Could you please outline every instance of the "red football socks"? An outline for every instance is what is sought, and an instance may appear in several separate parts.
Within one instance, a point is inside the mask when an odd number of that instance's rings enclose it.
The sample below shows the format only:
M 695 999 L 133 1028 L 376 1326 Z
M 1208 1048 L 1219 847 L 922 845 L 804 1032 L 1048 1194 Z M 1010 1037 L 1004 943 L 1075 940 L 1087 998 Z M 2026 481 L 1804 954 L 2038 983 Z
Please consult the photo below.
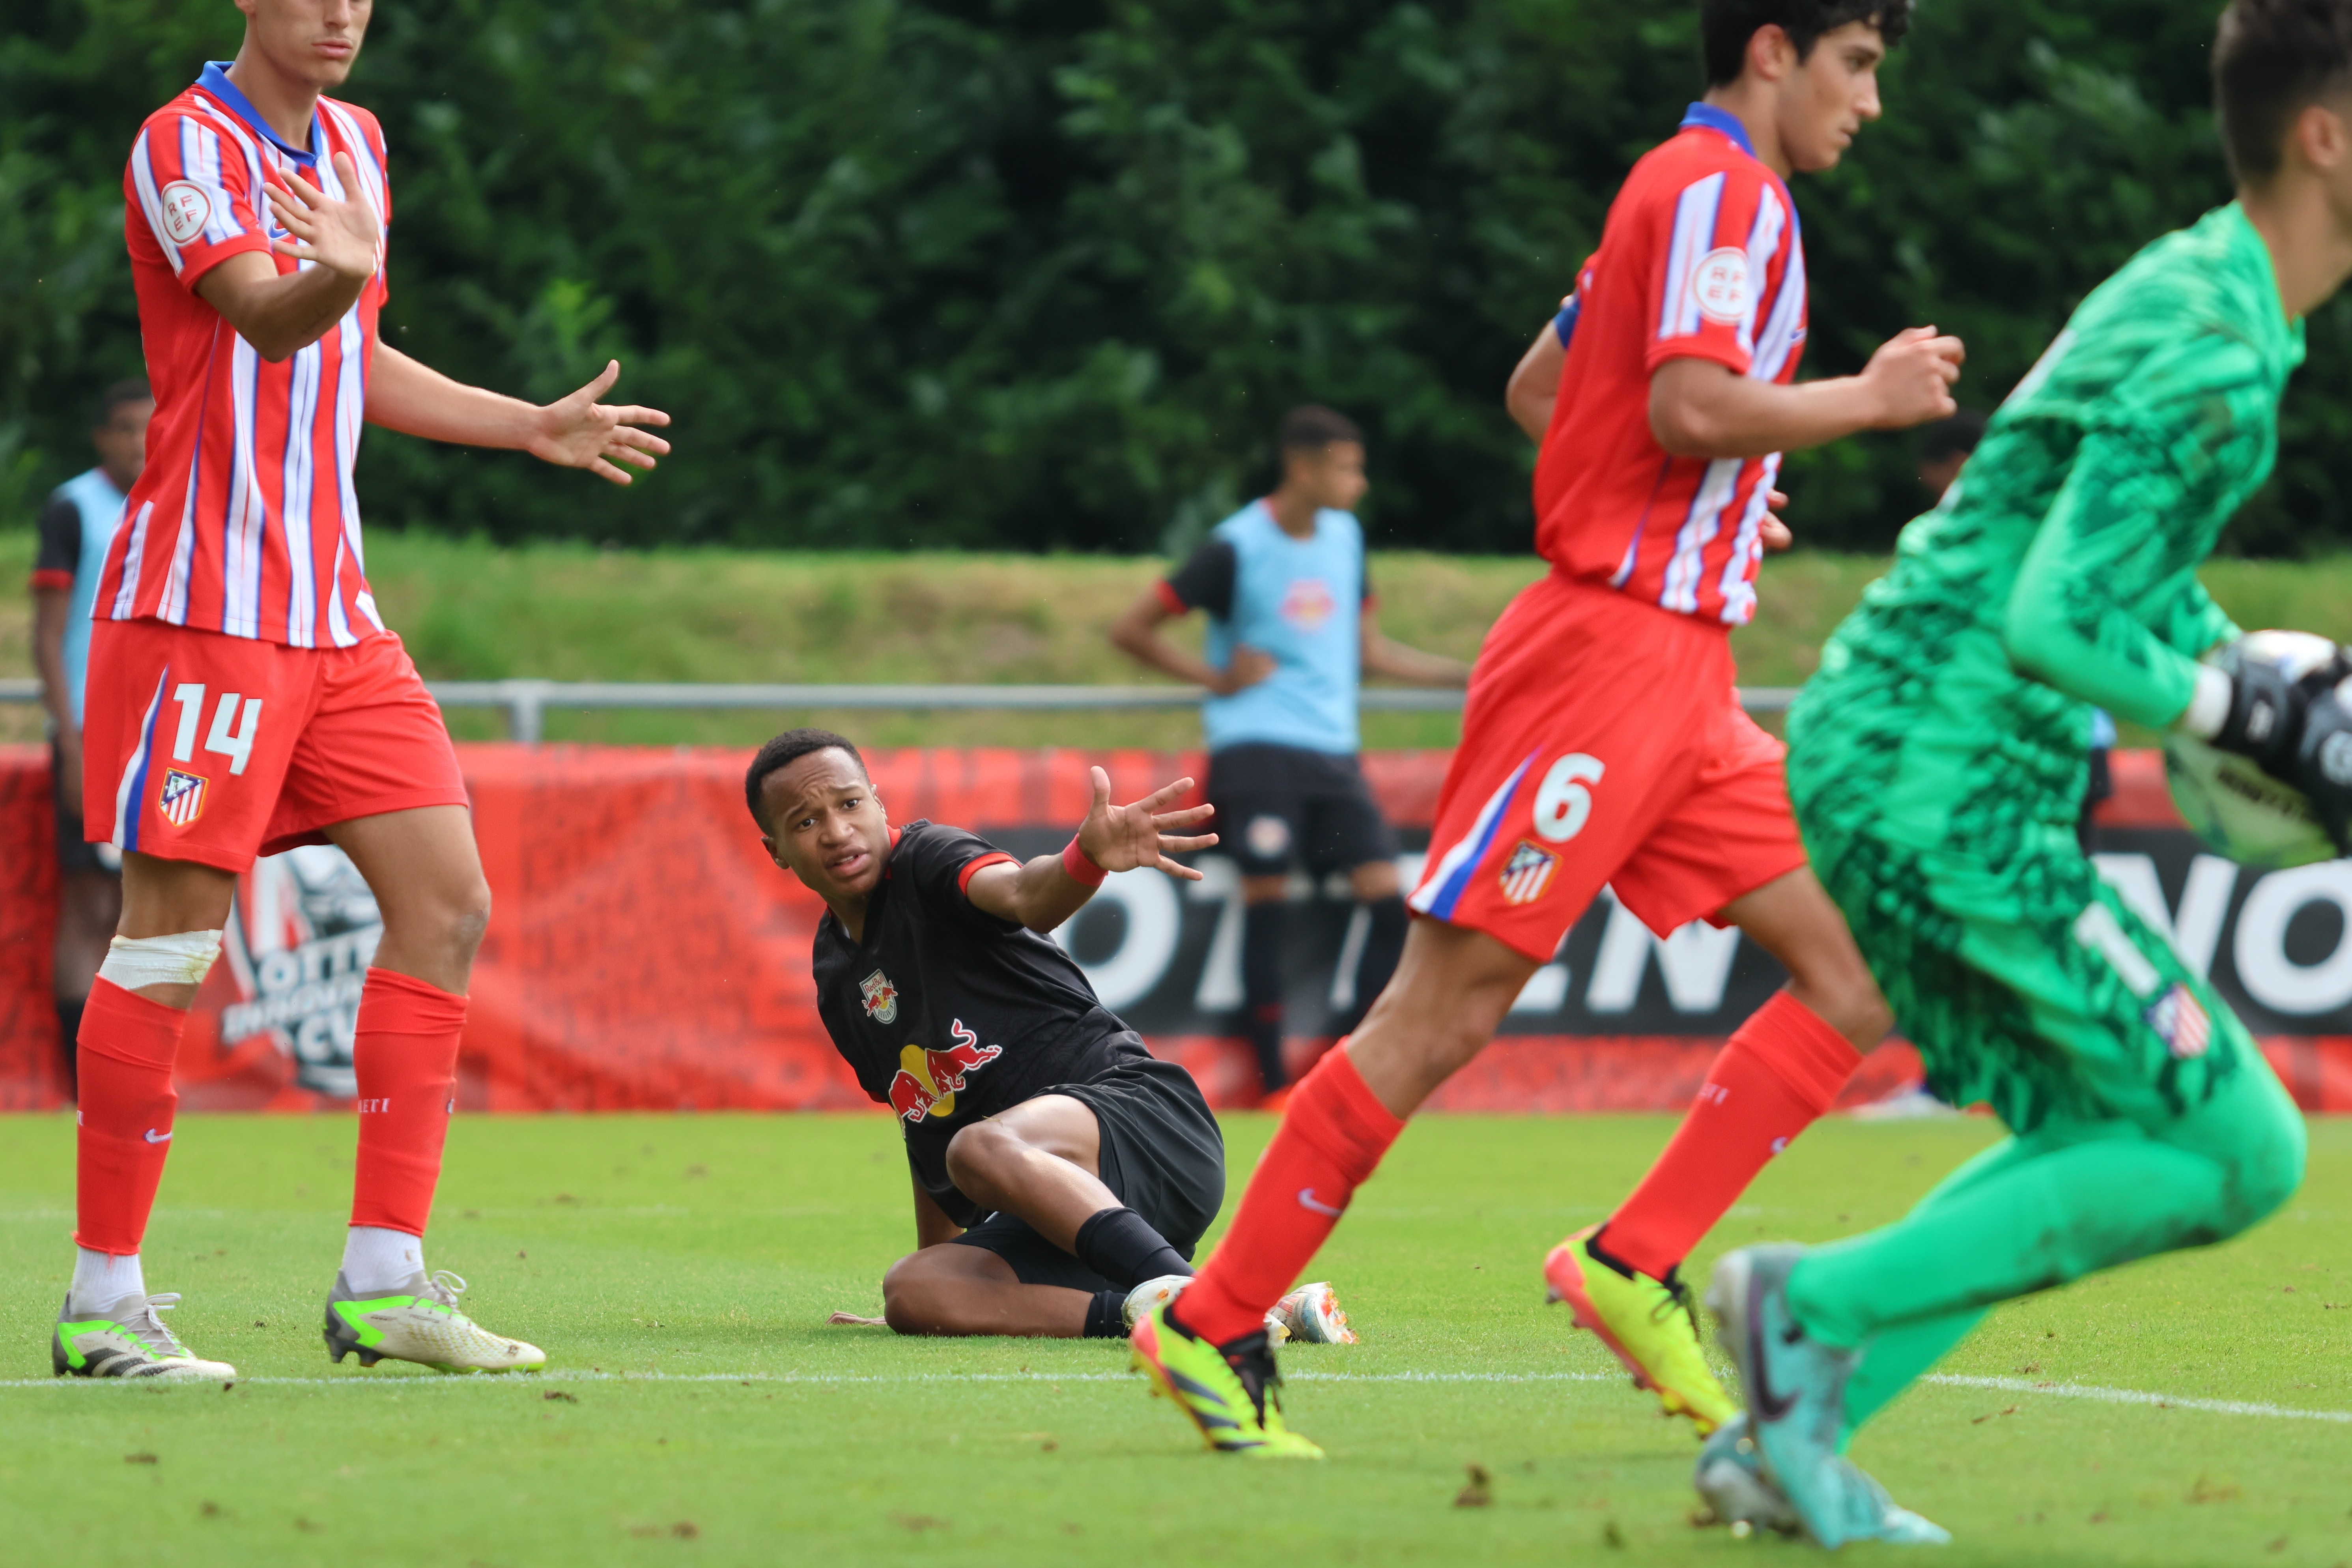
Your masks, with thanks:
M 1343 1043 L 1325 1055 L 1292 1091 L 1284 1119 L 1249 1183 L 1231 1229 L 1174 1308 L 1182 1328 L 1220 1345 L 1263 1329 L 1265 1313 L 1287 1291 L 1332 1231 L 1357 1187 L 1368 1179 L 1405 1124 L 1378 1101 L 1353 1066 Z
M 362 989 L 354 1048 L 360 1120 L 352 1224 L 424 1235 L 430 1212 L 456 1093 L 455 1070 L 467 1000 L 397 972 L 370 967 Z
M 78 1216 L 76 1245 L 92 1251 L 131 1256 L 139 1252 L 167 1156 L 177 1100 L 172 1070 L 188 1014 L 98 978 L 83 1012 L 78 1042 L 80 1071 L 77 1173 Z
M 1772 1157 L 1830 1108 L 1861 1060 L 1860 1053 L 1836 1030 L 1785 989 L 1778 992 L 1740 1026 L 1716 1058 L 1692 1108 L 1664 1152 L 1596 1239 L 1596 1250 L 1654 1279 L 1662 1279 L 1695 1247 Z

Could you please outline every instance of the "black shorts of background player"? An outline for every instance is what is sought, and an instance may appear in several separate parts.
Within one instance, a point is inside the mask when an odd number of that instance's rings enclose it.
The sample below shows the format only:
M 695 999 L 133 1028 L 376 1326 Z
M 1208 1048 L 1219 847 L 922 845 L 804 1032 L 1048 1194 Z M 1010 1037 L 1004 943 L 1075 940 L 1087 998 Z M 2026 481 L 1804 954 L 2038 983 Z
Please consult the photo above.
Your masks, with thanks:
M 1285 963 L 1291 867 L 1301 861 L 1316 875 L 1346 871 L 1359 905 L 1339 980 L 1354 995 L 1330 1022 L 1331 1033 L 1348 1034 L 1387 983 L 1403 946 L 1407 918 L 1395 862 L 1396 846 L 1366 786 L 1358 762 L 1357 688 L 1364 672 L 1423 684 L 1465 686 L 1468 666 L 1402 645 L 1380 633 L 1360 525 L 1351 510 L 1367 492 L 1363 437 L 1350 420 L 1325 407 L 1292 409 L 1279 429 L 1283 475 L 1276 489 L 1227 518 L 1178 570 L 1136 601 L 1108 633 L 1114 645 L 1147 664 L 1209 689 L 1202 721 L 1211 753 L 1208 795 L 1244 879 L 1243 1025 L 1269 1096 L 1284 1087 Z M 1160 624 L 1197 608 L 1211 617 L 1204 658 L 1168 642 Z
M 1021 864 L 969 831 L 921 820 L 894 826 L 853 743 L 827 731 L 794 730 L 773 739 L 747 771 L 746 799 L 770 856 L 825 901 L 812 955 L 820 1014 L 833 1041 L 868 1094 L 898 1114 L 912 1173 L 918 1249 L 891 1267 L 883 1279 L 886 1321 L 899 1333 L 1124 1337 L 1124 1301 L 1139 1284 L 1192 1272 L 1188 1258 L 1223 1199 L 1222 1133 L 1188 1072 L 1148 1055 L 1139 1036 L 1100 1005 L 1079 967 L 1045 935 L 1080 910 L 1108 871 L 1147 867 L 1197 879 L 1167 857 L 1215 844 L 1214 835 L 1178 836 L 1211 815 L 1206 807 L 1168 810 L 1193 784 L 1183 779 L 1131 805 L 1113 806 L 1106 773 L 1093 770 L 1094 805 L 1066 850 Z

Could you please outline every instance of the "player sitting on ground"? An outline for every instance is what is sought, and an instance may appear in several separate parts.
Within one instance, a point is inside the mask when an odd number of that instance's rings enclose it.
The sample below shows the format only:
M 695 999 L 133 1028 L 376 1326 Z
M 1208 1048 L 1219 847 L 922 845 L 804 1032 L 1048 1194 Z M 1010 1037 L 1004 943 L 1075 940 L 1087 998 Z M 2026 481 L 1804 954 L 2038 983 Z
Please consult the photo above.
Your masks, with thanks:
M 354 1052 L 359 1118 L 351 1223 L 323 1317 L 330 1356 L 406 1360 L 456 1372 L 531 1369 L 545 1360 L 535 1346 L 481 1330 L 457 1305 L 464 1280 L 425 1269 L 422 1245 L 447 1136 L 468 974 L 489 910 L 465 784 L 437 706 L 377 610 L 366 579 L 353 470 L 363 422 L 472 447 L 517 448 L 623 483 L 668 446 L 634 425 L 668 423 L 658 411 L 597 405 L 619 369 L 543 408 L 450 381 L 378 340 L 391 191 L 382 128 L 366 110 L 322 96 L 350 73 L 369 20 L 365 0 L 238 0 L 247 32 L 235 62 L 216 62 L 144 123 L 125 168 L 126 234 L 155 407 L 144 466 L 113 531 L 97 589 L 87 674 L 83 774 L 84 832 L 122 850 L 122 914 L 80 1022 L 76 1264 L 51 1342 L 58 1374 L 169 1379 L 235 1376 L 233 1366 L 193 1356 L 156 1315 L 178 1298 L 148 1295 L 139 1254 L 174 1133 L 173 1063 L 196 989 L 217 956 L 237 877 L 260 854 L 331 841 L 353 861 L 383 910 L 383 931 L 359 999 Z
M 2306 1129 L 2255 1042 L 2200 973 L 2105 883 L 2075 836 L 2093 704 L 2152 729 L 2176 727 L 2258 763 L 2308 795 L 2343 848 L 2352 797 L 2343 656 L 2319 643 L 2320 671 L 2301 682 L 2247 649 L 2231 674 L 2199 658 L 2239 635 L 2195 575 L 2225 524 L 2273 468 L 2281 394 L 2304 354 L 2304 321 L 2352 274 L 2352 0 L 2238 0 L 2223 16 L 2211 56 L 2220 120 L 2239 199 L 2148 247 L 2089 296 L 2000 412 L 1942 506 L 1906 529 L 1894 567 L 1834 635 L 1790 718 L 1790 787 L 1807 842 L 1940 1099 L 1989 1104 L 2015 1135 L 1958 1169 L 1899 1223 L 1832 1246 L 1746 1247 L 1721 1260 L 1709 1292 L 1749 1399 L 1752 1444 L 1727 1429 L 1710 1443 L 1725 1478 L 1768 1474 L 1821 1545 L 1859 1538 L 1938 1540 L 1942 1532 L 1898 1509 L 1843 1455 L 1851 1436 L 2002 1302 L 2135 1259 L 2235 1237 L 2285 1203 L 2302 1179 Z
M 1109 871 L 1148 867 L 1193 880 L 1202 875 L 1168 857 L 1215 844 L 1215 835 L 1174 836 L 1209 817 L 1210 807 L 1168 810 L 1192 784 L 1182 779 L 1130 805 L 1112 806 L 1107 774 L 1093 770 L 1094 807 L 1066 850 L 1022 864 L 966 830 L 924 821 L 893 826 L 853 743 L 831 731 L 796 729 L 767 742 L 746 773 L 746 800 L 770 857 L 826 902 L 812 958 L 821 1018 L 866 1090 L 898 1115 L 912 1171 L 919 1250 L 895 1263 L 884 1278 L 885 1319 L 898 1333 L 1121 1337 L 1142 1308 L 1166 1300 L 1190 1279 L 1192 1247 L 1221 1205 L 1224 1184 L 1223 1134 L 1192 1078 L 1181 1066 L 1151 1058 L 1139 1037 L 1100 1005 L 1078 965 L 1045 935 L 1076 914 Z M 1284 1302 L 1284 1329 L 1312 1342 L 1349 1338 L 1328 1286 L 1315 1285 Z
M 1707 0 L 1701 16 L 1710 88 L 1674 138 L 1636 164 L 1577 288 L 1580 313 L 1535 480 L 1539 546 L 1553 570 L 1517 596 L 1489 634 L 1476 665 L 1402 961 L 1366 1022 L 1301 1081 L 1227 1234 L 1192 1289 L 1134 1331 L 1137 1358 L 1217 1448 L 1261 1454 L 1319 1454 L 1285 1426 L 1269 1394 L 1274 1360 L 1256 1323 L 1313 1256 L 1418 1104 L 1485 1046 L 1521 990 L 1604 885 L 1660 935 L 1698 918 L 1738 926 L 1783 963 L 1791 982 L 1738 1029 L 1676 1139 L 1604 1233 L 1572 1236 L 1546 1260 L 1546 1278 L 1664 1404 L 1710 1428 L 1733 1409 L 1704 1362 L 1676 1265 L 1773 1153 L 1823 1111 L 1887 1025 L 1887 1011 L 1838 912 L 1808 871 L 1781 779 L 1781 748 L 1738 708 L 1728 631 L 1749 619 L 1780 451 L 1948 415 L 1960 344 L 1919 327 L 1882 346 L 1861 374 L 1792 385 L 1806 322 L 1803 258 L 1784 175 L 1832 166 L 1862 121 L 1878 115 L 1875 68 L 1908 22 L 1909 0 Z

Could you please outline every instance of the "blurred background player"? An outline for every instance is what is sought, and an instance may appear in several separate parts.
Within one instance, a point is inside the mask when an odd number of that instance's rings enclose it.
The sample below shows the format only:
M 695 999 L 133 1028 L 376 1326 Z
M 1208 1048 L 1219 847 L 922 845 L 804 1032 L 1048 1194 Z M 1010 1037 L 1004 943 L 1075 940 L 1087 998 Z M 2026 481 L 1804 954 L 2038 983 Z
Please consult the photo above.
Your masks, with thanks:
M 1244 882 L 1243 1031 L 1257 1058 L 1264 1091 L 1277 1097 L 1288 1080 L 1282 1057 L 1290 869 L 1298 863 L 1316 878 L 1346 872 L 1363 929 L 1351 977 L 1354 1004 L 1334 1021 L 1336 1035 L 1350 1029 L 1392 974 L 1408 924 L 1396 863 L 1397 845 L 1360 772 L 1357 689 L 1366 672 L 1425 685 L 1465 685 L 1468 666 L 1394 642 L 1379 632 L 1361 528 L 1352 510 L 1368 489 L 1361 432 L 1341 414 L 1312 405 L 1291 410 L 1279 427 L 1282 475 L 1276 490 L 1227 518 L 1175 573 L 1136 601 L 1109 631 L 1113 644 L 1145 663 L 1210 690 L 1202 713 L 1210 758 L 1207 792 L 1226 851 L 1237 859 Z M 1210 616 L 1204 659 L 1183 652 L 1160 633 L 1162 623 L 1196 609 Z
M 536 1368 L 541 1351 L 479 1329 L 457 1305 L 464 1280 L 425 1271 L 421 1250 L 449 1121 L 469 970 L 489 907 L 460 773 L 441 716 L 398 638 L 383 627 L 366 581 L 352 473 L 362 421 L 431 438 L 516 449 L 624 483 L 667 444 L 630 426 L 668 422 L 659 412 L 595 405 L 619 368 L 545 408 L 454 383 L 377 341 L 391 203 L 382 130 L 368 110 L 320 96 L 349 75 L 369 21 L 365 0 L 238 0 L 247 28 L 235 62 L 216 62 L 142 126 L 125 169 L 126 233 L 155 406 L 148 463 L 127 496 L 98 584 L 84 712 L 84 831 L 123 851 L 123 913 L 81 1019 L 76 1270 L 52 1334 L 58 1374 L 216 1379 L 235 1369 L 194 1356 L 161 1322 L 138 1256 L 173 1132 L 173 1068 L 190 1004 L 217 954 L 237 875 L 260 854 L 322 841 L 342 847 L 376 897 L 383 929 L 359 1004 L 354 1053 L 359 1130 L 352 1221 L 324 1314 L 328 1352 L 471 1371 Z
M 1723 1460 L 1760 1466 L 1817 1542 L 1944 1540 L 1843 1458 L 1853 1434 L 2000 1304 L 2134 1260 L 2236 1237 L 2287 1201 L 2302 1179 L 2307 1129 L 2254 1040 L 2207 981 L 2100 878 L 2075 837 L 2090 704 L 2240 753 L 2309 797 L 2341 851 L 2352 848 L 2352 714 L 2338 686 L 2352 664 L 2323 638 L 2308 643 L 2308 674 L 2249 647 L 2196 576 L 2227 522 L 2274 468 L 2280 397 L 2305 353 L 2305 321 L 2352 275 L 2352 0 L 2235 0 L 2211 49 L 2218 114 L 2239 198 L 2147 247 L 2088 296 L 1994 419 L 1957 493 L 1906 531 L 1894 566 L 1834 634 L 1790 717 L 1789 784 L 1808 843 L 1941 1099 L 1989 1105 L 2014 1136 L 1960 1166 L 1898 1223 L 1828 1247 L 1748 1247 L 1719 1261 L 1709 1293 L 1748 1395 L 1753 1442 L 1724 1445 Z
M 53 980 L 64 1080 L 69 1099 L 78 1093 L 78 1038 L 80 1017 L 121 912 L 121 856 L 110 844 L 91 844 L 84 837 L 82 811 L 82 719 L 92 604 L 123 498 L 141 473 L 153 401 L 144 380 L 120 381 L 105 390 L 94 412 L 89 434 L 100 463 L 56 489 L 39 515 L 32 590 L 34 600 L 33 651 L 50 735 L 60 898 L 53 958 Z
M 1580 276 L 1577 316 L 1535 480 L 1539 548 L 1553 570 L 1512 602 L 1482 648 L 1433 837 L 1400 970 L 1359 1030 L 1302 1080 L 1222 1243 L 1190 1290 L 1134 1331 L 1137 1359 L 1217 1449 L 1307 1456 L 1320 1452 L 1282 1423 L 1261 1316 L 1318 1248 L 1417 1104 L 1484 1047 L 1517 996 L 1604 885 L 1660 936 L 1696 918 L 1738 926 L 1782 963 L 1791 982 L 1737 1030 L 1668 1149 L 1608 1224 L 1569 1237 L 1545 1262 L 1547 1282 L 1666 1405 L 1710 1429 L 1732 1410 L 1701 1355 L 1679 1262 L 1775 1152 L 1826 1110 L 1889 1017 L 1842 917 L 1807 869 L 1781 775 L 1782 749 L 1738 707 L 1728 632 L 1748 621 L 1780 453 L 1871 428 L 1906 428 L 1951 413 L 1962 347 L 1927 327 L 1907 330 L 1880 348 L 1859 375 L 1794 383 L 1806 325 L 1804 259 L 1785 177 L 1832 167 L 1863 122 L 1879 115 L 1875 71 L 1909 24 L 1909 0 L 1706 0 L 1700 20 L 1709 89 L 1674 138 L 1639 162 L 1612 205 L 1600 249 Z
M 1108 872 L 1150 867 L 1185 879 L 1202 876 L 1167 858 L 1216 844 L 1216 835 L 1181 836 L 1211 816 L 1208 806 L 1170 810 L 1193 784 L 1183 778 L 1131 805 L 1113 806 L 1105 771 L 1093 769 L 1094 805 L 1065 850 L 1021 863 L 969 831 L 922 820 L 893 826 L 854 744 L 832 731 L 801 729 L 772 738 L 746 770 L 746 800 L 771 858 L 826 902 L 812 956 L 820 1016 L 866 1091 L 898 1117 L 913 1178 L 918 1247 L 884 1277 L 885 1319 L 899 1333 L 1123 1338 L 1138 1304 L 1167 1300 L 1190 1278 L 1192 1249 L 1223 1199 L 1223 1134 L 1188 1071 L 1150 1056 L 1139 1035 L 1101 1006 L 1080 968 L 1048 935 L 1082 909 Z M 1286 1329 L 1319 1341 L 1349 1337 L 1327 1286 L 1294 1300 Z

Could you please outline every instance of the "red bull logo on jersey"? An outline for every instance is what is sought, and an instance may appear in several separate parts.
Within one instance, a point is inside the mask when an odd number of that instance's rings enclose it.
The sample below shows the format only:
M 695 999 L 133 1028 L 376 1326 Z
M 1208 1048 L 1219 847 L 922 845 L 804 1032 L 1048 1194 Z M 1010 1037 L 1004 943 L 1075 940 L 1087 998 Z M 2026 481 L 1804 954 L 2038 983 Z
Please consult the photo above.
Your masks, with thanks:
M 159 793 L 158 810 L 164 820 L 175 827 L 185 828 L 201 816 L 209 789 L 206 777 L 175 768 L 166 770 Z
M 860 982 L 862 1005 L 870 1017 L 878 1023 L 887 1025 L 895 1021 L 898 1015 L 898 990 L 884 973 L 878 969 Z
M 1501 890 L 1507 902 L 1515 906 L 1528 904 L 1543 896 L 1549 889 L 1559 865 L 1559 857 L 1523 839 L 1517 844 L 1500 873 Z
M 1289 584 L 1280 605 L 1280 613 L 1284 618 L 1303 630 L 1311 632 L 1318 629 L 1330 619 L 1336 609 L 1336 600 L 1328 585 L 1320 578 L 1297 578 Z
M 947 1050 L 929 1050 L 911 1043 L 902 1047 L 900 1070 L 895 1075 L 889 1092 L 893 1111 L 911 1124 L 930 1116 L 952 1117 L 956 1093 L 966 1088 L 966 1075 L 1003 1054 L 1002 1046 L 981 1046 L 975 1034 L 957 1020 L 950 1025 L 954 1044 Z

